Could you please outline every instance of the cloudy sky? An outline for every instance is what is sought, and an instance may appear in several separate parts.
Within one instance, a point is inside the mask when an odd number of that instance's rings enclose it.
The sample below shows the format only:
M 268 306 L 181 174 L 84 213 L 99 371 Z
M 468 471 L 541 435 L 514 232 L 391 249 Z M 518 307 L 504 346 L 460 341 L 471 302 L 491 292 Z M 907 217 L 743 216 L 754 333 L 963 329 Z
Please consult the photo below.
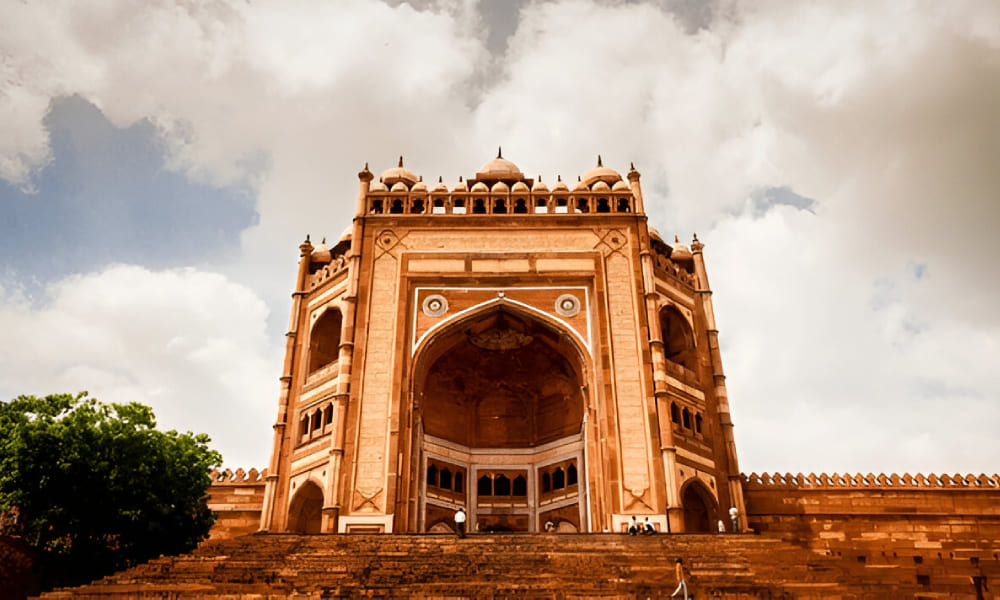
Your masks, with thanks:
M 359 170 L 367 160 L 376 172 L 393 166 L 399 155 L 428 180 L 471 175 L 503 145 L 505 155 L 531 176 L 575 178 L 603 155 L 604 164 L 625 172 L 631 160 L 641 172 L 649 219 L 666 237 L 698 235 L 706 246 L 742 471 L 997 473 L 1000 459 L 1000 169 L 1000 3 L 985 1 L 656 1 L 184 2 L 0 2 L 0 397 L 85 390 L 106 401 L 141 401 L 154 406 L 162 426 L 209 433 L 231 468 L 267 465 L 298 245 L 305 236 L 336 238 L 351 222 Z

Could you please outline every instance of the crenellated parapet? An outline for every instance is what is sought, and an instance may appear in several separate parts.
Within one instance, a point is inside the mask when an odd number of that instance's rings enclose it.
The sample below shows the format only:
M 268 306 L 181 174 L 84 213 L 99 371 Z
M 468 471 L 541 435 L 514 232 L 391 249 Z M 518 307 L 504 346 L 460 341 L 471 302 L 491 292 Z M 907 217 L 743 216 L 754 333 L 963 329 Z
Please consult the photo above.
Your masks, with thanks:
M 915 474 L 859 474 L 819 474 L 811 473 L 809 475 L 785 473 L 762 474 L 753 473 L 741 475 L 744 486 L 749 489 L 914 489 L 1000 489 L 1000 475 L 979 475 Z
M 234 471 L 228 468 L 221 471 L 213 468 L 210 472 L 212 479 L 212 485 L 238 485 L 242 484 L 251 485 L 262 484 L 267 476 L 267 468 L 260 471 L 252 467 L 248 472 L 241 468 Z
M 559 175 L 551 188 L 540 179 L 526 178 L 517 166 L 499 154 L 497 158 L 489 162 L 473 177 L 464 180 L 460 176 L 457 183 L 449 188 L 440 177 L 438 182 L 430 186 L 420 177 L 405 168 L 401 156 L 398 166 L 387 170 L 368 185 L 364 201 L 364 211 L 367 216 L 490 215 L 549 215 L 562 214 L 597 215 L 642 213 L 641 201 L 630 182 L 638 183 L 639 175 L 632 166 L 625 180 L 618 172 L 603 166 L 600 156 L 596 167 L 579 176 L 574 184 L 566 184 Z M 366 169 L 361 175 L 373 177 Z

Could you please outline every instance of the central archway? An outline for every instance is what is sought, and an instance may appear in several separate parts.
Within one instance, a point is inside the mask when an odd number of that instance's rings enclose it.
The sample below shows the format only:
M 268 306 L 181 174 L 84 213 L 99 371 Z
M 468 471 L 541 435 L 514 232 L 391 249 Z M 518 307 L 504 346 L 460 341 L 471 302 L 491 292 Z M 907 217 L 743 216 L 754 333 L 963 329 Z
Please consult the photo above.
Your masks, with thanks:
M 583 530 L 584 474 L 584 370 L 581 352 L 566 333 L 537 317 L 501 304 L 447 328 L 423 350 L 414 390 L 420 406 L 421 491 L 421 530 L 427 531 L 448 520 L 459 505 L 468 511 L 470 530 L 517 531 L 540 530 L 547 519 Z M 444 480 L 441 473 L 454 474 Z

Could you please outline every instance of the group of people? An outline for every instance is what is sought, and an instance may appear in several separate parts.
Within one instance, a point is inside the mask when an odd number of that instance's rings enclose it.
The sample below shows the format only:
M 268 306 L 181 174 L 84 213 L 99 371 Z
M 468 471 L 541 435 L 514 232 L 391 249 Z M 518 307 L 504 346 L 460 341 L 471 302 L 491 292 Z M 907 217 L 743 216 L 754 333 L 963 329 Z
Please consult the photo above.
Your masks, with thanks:
M 651 535 L 656 533 L 655 527 L 650 521 L 648 517 L 646 517 L 643 523 L 639 523 L 636 516 L 632 516 L 628 529 L 628 533 L 633 536 L 641 534 L 644 535 Z

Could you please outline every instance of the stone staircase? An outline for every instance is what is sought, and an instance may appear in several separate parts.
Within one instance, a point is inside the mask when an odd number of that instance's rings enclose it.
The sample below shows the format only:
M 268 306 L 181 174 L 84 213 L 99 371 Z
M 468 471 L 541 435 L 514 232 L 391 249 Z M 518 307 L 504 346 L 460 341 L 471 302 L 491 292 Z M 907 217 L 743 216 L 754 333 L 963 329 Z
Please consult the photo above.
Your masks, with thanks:
M 78 588 L 60 589 L 43 595 L 47 600 L 145 598 L 240 600 L 248 599 L 413 598 L 651 599 L 668 597 L 675 587 L 674 560 L 680 556 L 689 567 L 691 592 L 698 598 L 977 598 L 967 575 L 932 587 L 918 584 L 915 573 L 905 572 L 903 564 L 861 565 L 840 557 L 817 554 L 774 537 L 751 535 L 663 535 L 633 537 L 615 534 L 474 534 L 463 539 L 442 535 L 322 535 L 254 534 L 233 539 L 207 542 L 188 555 L 160 558 Z

